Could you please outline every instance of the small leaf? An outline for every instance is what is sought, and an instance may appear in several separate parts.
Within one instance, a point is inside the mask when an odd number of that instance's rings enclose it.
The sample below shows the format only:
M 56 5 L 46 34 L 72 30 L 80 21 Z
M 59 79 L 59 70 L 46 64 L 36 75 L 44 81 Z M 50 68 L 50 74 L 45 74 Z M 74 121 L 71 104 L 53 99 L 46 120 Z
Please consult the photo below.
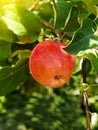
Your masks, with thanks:
M 23 50 L 19 53 L 19 57 L 20 59 L 25 58 L 29 58 L 31 53 L 31 51 L 26 49 L 27 50 Z
M 94 35 L 95 27 L 93 21 L 93 20 L 87 18 L 87 19 L 84 20 L 83 23 L 82 27 L 76 32 L 71 42 L 70 43 L 70 44 L 64 49 L 70 53 L 74 54 L 75 55 L 79 54 L 80 52 L 85 50 L 87 49 L 94 48 L 98 47 L 98 37 Z
M 41 25 L 39 20 L 37 16 L 32 12 L 31 12 L 25 8 L 21 6 L 12 4 L 10 5 L 4 6 L 1 10 L 1 18 L 5 23 L 10 30 L 15 34 L 18 36 L 19 40 L 20 40 L 24 43 L 29 42 L 27 43 L 31 42 L 33 42 L 38 38 L 34 37 L 39 34 L 41 29 Z
M 20 83 L 24 82 L 28 77 L 28 73 L 25 71 L 28 70 L 28 60 L 24 59 L 21 59 L 15 66 L 9 67 L 5 67 L 1 69 L 0 70 L 0 96 L 6 95 L 7 94 L 11 92 L 16 89 L 19 84 L 20 86 Z
M 71 2 L 63 0 L 55 0 L 54 3 L 55 12 L 54 10 L 55 16 L 54 14 L 55 20 L 55 29 L 64 28 L 66 25 L 70 17 L 70 15 L 72 7 Z
M 98 73 L 98 50 L 96 49 L 89 49 L 81 53 L 82 56 L 90 60 L 96 72 L 97 71 Z
M 23 59 L 28 58 L 29 58 L 29 57 L 31 53 L 31 51 L 27 49 L 23 50 L 16 50 L 11 56 L 12 59 L 13 57 L 18 56 L 19 58 L 20 59 L 25 58 Z

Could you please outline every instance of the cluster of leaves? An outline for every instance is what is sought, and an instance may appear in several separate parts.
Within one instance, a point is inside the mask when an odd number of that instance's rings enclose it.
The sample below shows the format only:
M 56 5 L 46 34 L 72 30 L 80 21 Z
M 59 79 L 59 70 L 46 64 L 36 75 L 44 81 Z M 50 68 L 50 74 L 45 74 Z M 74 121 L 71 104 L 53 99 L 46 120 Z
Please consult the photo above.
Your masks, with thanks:
M 24 1 L 24 5 L 20 4 L 22 2 L 15 0 L 17 1 L 11 2 L 4 2 L 8 4 L 7 5 L 2 2 L 0 9 L 0 64 L 0 94 L 1 96 L 6 94 L 20 87 L 20 85 L 30 77 L 28 66 L 29 58 L 30 53 L 33 48 L 41 39 L 41 34 L 43 34 L 49 37 L 50 36 L 57 37 L 69 43 L 66 49 L 68 52 L 73 54 L 74 55 L 79 56 L 79 58 L 86 58 L 89 60 L 93 67 L 95 72 L 97 72 L 98 70 L 98 48 L 97 50 L 98 42 L 98 1 L 94 0 L 59 0 L 35 0 L 37 1 L 32 0 L 28 1 L 28 7 L 27 5 L 27 1 Z

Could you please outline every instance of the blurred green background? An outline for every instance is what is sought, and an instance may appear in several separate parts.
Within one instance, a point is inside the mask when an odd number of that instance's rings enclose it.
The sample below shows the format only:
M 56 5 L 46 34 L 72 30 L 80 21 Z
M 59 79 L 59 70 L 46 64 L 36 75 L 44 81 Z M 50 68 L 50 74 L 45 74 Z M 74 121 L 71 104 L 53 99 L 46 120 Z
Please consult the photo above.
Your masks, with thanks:
M 79 83 L 75 84 L 74 80 L 76 80 L 75 78 L 71 78 L 69 83 L 73 85 L 66 85 L 60 88 L 56 89 L 48 88 L 49 87 L 44 87 L 40 85 L 33 80 L 33 78 L 29 78 L 25 83 L 21 84 L 21 87 L 18 87 L 17 90 L 5 96 L 1 97 L 0 98 L 0 130 L 86 130 L 86 126 L 85 109 L 83 98 L 82 94 L 80 94 L 80 89 L 77 85 Z M 92 125 L 91 123 L 92 130 L 98 130 L 97 118 L 98 106 L 98 96 L 93 93 L 93 96 L 89 97 L 89 106 L 91 113 Z M 77 81 L 79 80 L 77 77 Z

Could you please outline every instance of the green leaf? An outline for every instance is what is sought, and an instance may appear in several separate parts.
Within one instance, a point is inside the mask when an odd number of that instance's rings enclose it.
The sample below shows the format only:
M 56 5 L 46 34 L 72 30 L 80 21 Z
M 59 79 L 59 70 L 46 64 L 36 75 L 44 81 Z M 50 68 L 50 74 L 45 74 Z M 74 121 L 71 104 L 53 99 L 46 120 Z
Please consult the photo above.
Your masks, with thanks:
M 11 44 L 7 42 L 1 40 L 0 43 L 0 62 L 3 60 L 8 59 L 6 58 L 10 57 L 11 53 Z
M 3 20 L 0 19 L 0 40 L 4 40 L 10 42 L 17 42 L 18 40 L 17 36 L 10 30 L 9 30 Z
M 31 53 L 31 51 L 27 49 L 23 50 L 16 50 L 11 56 L 11 58 L 15 58 L 13 57 L 18 56 L 19 58 L 20 59 L 25 58 L 23 59 L 28 58 L 29 58 L 29 57 Z
M 89 15 L 89 11 L 88 11 L 86 6 L 85 3 L 84 3 L 81 1 L 77 3 L 75 3 L 78 10 L 78 19 L 80 24 L 83 20 L 84 19 L 88 17 Z
M 80 26 L 79 22 L 78 21 L 78 12 L 77 8 L 73 7 L 71 11 L 70 17 L 68 22 L 66 26 L 65 27 L 64 31 L 69 32 L 75 32 Z
M 98 50 L 96 49 L 89 49 L 81 53 L 83 57 L 84 57 L 90 60 L 96 72 L 97 71 L 98 73 Z
M 70 43 L 70 44 L 64 49 L 70 53 L 74 54 L 75 55 L 79 54 L 80 52 L 85 50 L 87 49 L 94 48 L 98 47 L 98 36 L 96 36 L 94 35 L 95 29 L 94 23 L 93 20 L 89 19 L 85 19 L 83 22 L 83 24 L 81 28 L 76 32 L 71 42 Z
M 41 28 L 41 25 L 39 20 L 37 16 L 32 12 L 31 12 L 25 8 L 21 6 L 12 4 L 11 5 L 7 5 L 2 8 L 0 14 L 1 12 L 1 18 L 10 30 L 17 35 L 20 41 L 24 43 L 29 42 L 33 42 L 39 37 L 37 37 L 40 32 Z
M 68 22 L 68 20 L 69 20 L 72 7 L 71 2 L 63 0 L 55 0 L 54 3 L 54 7 L 55 9 L 54 14 L 54 18 L 55 22 L 54 20 L 55 24 L 55 29 L 64 28 Z
M 6 95 L 7 94 L 11 92 L 16 89 L 19 84 L 20 86 L 20 83 L 24 82 L 28 77 L 28 73 L 26 72 L 28 69 L 28 60 L 24 59 L 21 59 L 15 66 L 9 67 L 5 67 L 1 69 L 0 70 L 0 96 Z
M 29 58 L 31 53 L 31 51 L 26 49 L 27 50 L 23 50 L 19 53 L 19 57 L 20 59 L 23 58 Z
M 38 10 L 38 13 L 39 17 L 47 21 L 52 17 L 53 17 L 53 7 L 51 3 L 50 2 L 46 2 L 44 1 L 40 4 L 39 5 L 36 10 L 37 12 Z

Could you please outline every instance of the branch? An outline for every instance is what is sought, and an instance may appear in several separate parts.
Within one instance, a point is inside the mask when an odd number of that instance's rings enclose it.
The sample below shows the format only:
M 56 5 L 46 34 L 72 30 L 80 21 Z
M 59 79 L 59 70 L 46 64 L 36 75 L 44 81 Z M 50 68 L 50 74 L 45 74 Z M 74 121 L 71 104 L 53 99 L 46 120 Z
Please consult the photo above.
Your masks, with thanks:
M 64 32 L 58 29 L 56 31 L 53 26 L 46 21 L 40 18 L 40 23 L 41 21 L 42 25 L 51 30 L 52 34 L 56 37 L 59 37 L 62 41 L 64 37 L 65 38 L 68 40 L 71 40 L 72 38 L 72 36 L 66 32 Z M 42 5 L 44 4 L 42 3 L 47 3 L 52 1 L 50 0 L 44 0 L 40 2 L 36 2 L 28 9 L 31 11 L 36 10 L 36 8 L 41 6 Z
M 54 30 L 53 25 L 52 27 L 49 23 L 42 19 L 40 19 L 40 21 L 42 24 L 42 25 L 51 30 L 51 31 L 56 38 L 57 36 L 57 32 Z
M 84 91 L 83 94 L 85 106 L 86 116 L 86 120 L 87 130 L 90 130 L 90 115 L 89 111 L 88 98 L 87 91 Z M 86 65 L 87 59 L 84 58 L 82 64 L 82 74 L 83 78 L 82 76 L 83 81 L 82 81 L 85 85 L 87 83 L 86 78 Z
M 85 107 L 86 111 L 86 118 L 87 130 L 90 130 L 90 115 L 88 103 L 88 96 L 86 91 L 83 92 Z

